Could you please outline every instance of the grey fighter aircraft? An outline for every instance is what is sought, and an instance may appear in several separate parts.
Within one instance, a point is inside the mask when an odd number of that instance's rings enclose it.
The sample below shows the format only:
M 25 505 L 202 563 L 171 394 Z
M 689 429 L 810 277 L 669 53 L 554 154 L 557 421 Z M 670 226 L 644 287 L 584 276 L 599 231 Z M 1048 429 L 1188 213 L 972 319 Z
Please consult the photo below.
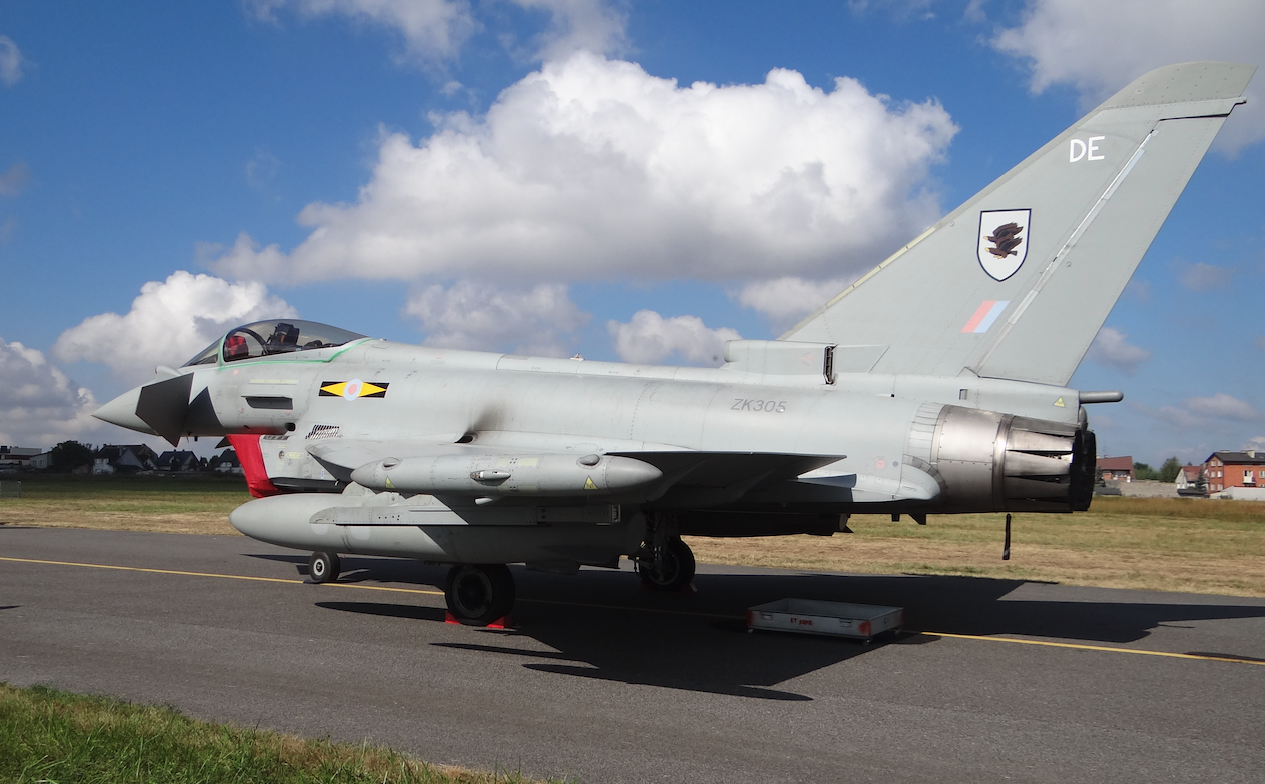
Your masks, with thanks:
M 282 318 L 235 328 L 179 369 L 159 368 L 158 378 L 102 406 L 97 418 L 176 442 L 182 437 L 226 435 L 242 460 L 254 499 L 231 513 L 231 524 L 254 539 L 312 552 L 309 575 L 317 582 L 338 578 L 340 553 L 404 557 L 452 565 L 446 584 L 447 607 L 462 622 L 484 625 L 508 613 L 515 598 L 510 562 L 563 573 L 633 559 L 643 580 L 661 590 L 680 587 L 692 578 L 695 561 L 680 535 L 753 536 L 839 532 L 852 512 L 889 513 L 924 523 L 928 513 L 1082 511 L 1090 505 L 1097 452 L 1084 405 L 1118 401 L 1122 392 L 1072 390 L 1067 383 L 1171 208 L 1256 69 L 1252 66 L 1206 62 L 1167 66 L 1141 77 L 963 204 L 777 340 L 731 340 L 721 368 L 665 367 L 438 349 L 393 343 L 310 322 Z

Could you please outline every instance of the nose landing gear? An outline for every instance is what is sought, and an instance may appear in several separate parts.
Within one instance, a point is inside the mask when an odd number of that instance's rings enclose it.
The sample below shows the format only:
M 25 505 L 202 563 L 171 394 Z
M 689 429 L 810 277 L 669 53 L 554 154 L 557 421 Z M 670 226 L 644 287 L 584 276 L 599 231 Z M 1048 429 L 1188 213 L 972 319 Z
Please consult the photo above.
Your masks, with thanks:
M 313 582 L 320 583 L 332 582 L 338 579 L 341 567 L 339 556 L 335 553 L 327 552 L 314 552 L 309 561 L 309 576 Z

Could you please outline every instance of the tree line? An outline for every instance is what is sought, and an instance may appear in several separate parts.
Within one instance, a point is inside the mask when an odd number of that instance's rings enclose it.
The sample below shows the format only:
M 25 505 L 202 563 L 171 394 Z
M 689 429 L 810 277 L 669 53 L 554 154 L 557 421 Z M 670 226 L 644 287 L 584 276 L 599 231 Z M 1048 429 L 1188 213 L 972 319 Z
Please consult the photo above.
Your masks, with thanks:
M 1182 463 L 1174 456 L 1167 459 L 1158 470 L 1145 463 L 1139 462 L 1134 462 L 1134 474 L 1136 480 L 1157 480 L 1162 482 L 1171 483 L 1175 482 L 1177 477 L 1181 470 Z

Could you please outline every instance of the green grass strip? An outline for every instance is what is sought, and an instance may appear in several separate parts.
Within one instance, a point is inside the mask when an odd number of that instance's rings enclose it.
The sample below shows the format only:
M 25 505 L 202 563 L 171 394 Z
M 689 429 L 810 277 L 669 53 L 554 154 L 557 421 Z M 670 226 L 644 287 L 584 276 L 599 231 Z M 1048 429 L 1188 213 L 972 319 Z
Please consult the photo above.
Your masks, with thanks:
M 41 686 L 21 689 L 0 683 L 0 782 L 19 784 L 223 784 L 304 784 L 311 782 L 346 784 L 527 784 L 522 775 L 487 773 L 428 765 L 387 749 L 298 738 L 290 735 L 198 721 L 167 707 L 141 706 L 106 697 L 76 695 Z

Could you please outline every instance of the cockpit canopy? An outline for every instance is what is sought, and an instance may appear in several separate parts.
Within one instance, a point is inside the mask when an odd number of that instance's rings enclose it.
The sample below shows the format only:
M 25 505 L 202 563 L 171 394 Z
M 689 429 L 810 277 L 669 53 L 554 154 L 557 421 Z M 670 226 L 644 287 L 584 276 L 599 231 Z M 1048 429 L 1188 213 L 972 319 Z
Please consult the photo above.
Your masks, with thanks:
M 224 362 L 230 362 L 288 353 L 339 346 L 366 336 L 321 323 L 292 319 L 277 319 L 252 323 L 229 330 L 226 335 L 209 346 L 184 365 L 189 366 L 213 364 L 222 356 Z

